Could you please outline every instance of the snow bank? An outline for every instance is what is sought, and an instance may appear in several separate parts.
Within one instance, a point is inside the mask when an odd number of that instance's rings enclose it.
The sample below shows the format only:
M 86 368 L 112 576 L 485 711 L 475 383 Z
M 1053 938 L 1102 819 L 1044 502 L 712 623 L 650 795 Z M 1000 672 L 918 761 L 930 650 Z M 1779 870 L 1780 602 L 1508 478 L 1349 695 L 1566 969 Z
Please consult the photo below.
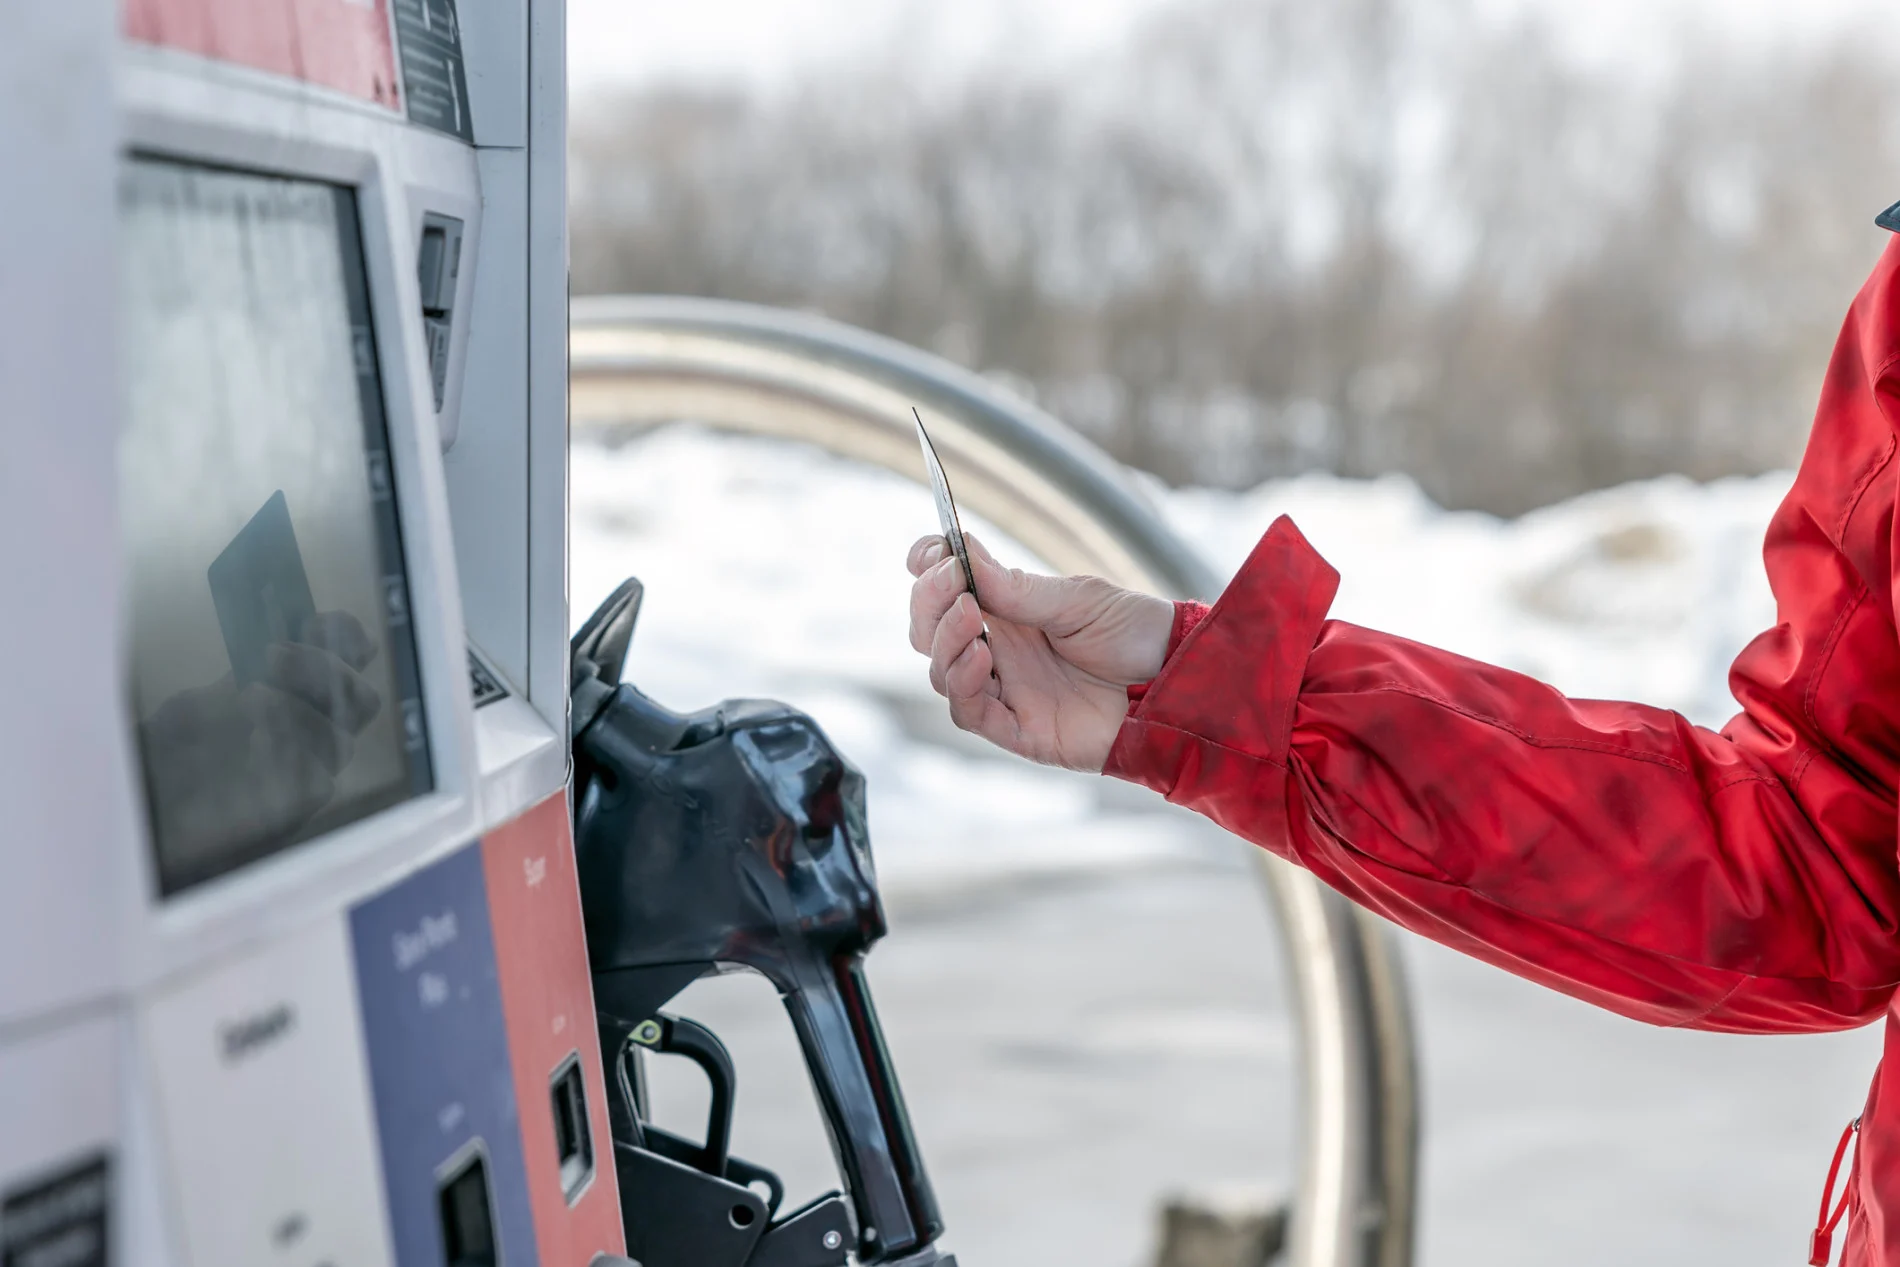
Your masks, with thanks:
M 684 426 L 659 430 L 616 449 L 578 443 L 572 455 L 572 606 L 576 625 L 626 575 L 639 575 L 648 591 L 628 676 L 670 707 L 697 708 L 736 695 L 774 696 L 809 710 L 867 775 L 881 874 L 893 889 L 988 883 L 1041 872 L 1227 857 L 1220 835 L 1134 788 L 1001 758 L 951 728 L 906 638 L 907 545 L 936 526 L 928 494 L 909 480 L 798 445 L 730 437 Z M 1729 659 L 1774 617 L 1759 559 L 1760 536 L 1789 479 L 1787 474 L 1698 485 L 1675 477 L 1604 490 L 1512 521 L 1439 509 L 1402 477 L 1366 482 L 1315 476 L 1268 484 L 1244 494 L 1151 487 L 1158 505 L 1181 532 L 1230 572 L 1277 514 L 1289 514 L 1344 578 L 1333 614 L 1534 674 L 1577 696 L 1644 699 L 1717 726 L 1733 711 L 1724 680 Z M 972 525 L 1007 562 L 1036 562 L 979 522 Z
M 1699 723 L 1719 726 L 1735 710 L 1725 682 L 1728 663 L 1748 640 L 1774 622 L 1774 607 L 1760 562 L 1761 536 L 1791 477 L 1781 473 L 1698 485 L 1679 476 L 1635 483 L 1579 497 L 1513 521 L 1437 508 L 1403 476 L 1361 482 L 1318 476 L 1268 484 L 1244 494 L 1160 490 L 1157 499 L 1178 529 L 1230 573 L 1277 514 L 1288 514 L 1343 577 L 1332 615 L 1533 674 L 1578 697 L 1634 699 L 1680 710 Z

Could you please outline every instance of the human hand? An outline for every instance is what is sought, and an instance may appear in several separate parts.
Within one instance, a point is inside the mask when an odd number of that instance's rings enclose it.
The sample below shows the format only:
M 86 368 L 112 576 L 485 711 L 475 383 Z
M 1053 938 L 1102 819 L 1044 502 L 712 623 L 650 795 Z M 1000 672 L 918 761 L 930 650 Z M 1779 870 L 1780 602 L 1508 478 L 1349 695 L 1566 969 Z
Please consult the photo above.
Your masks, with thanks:
M 910 639 L 914 648 L 930 657 L 930 682 L 947 699 L 954 724 L 1007 750 L 1041 763 L 1100 772 L 1127 710 L 1127 686 L 1151 679 L 1162 667 L 1173 622 L 1173 605 L 1167 600 L 1126 590 L 1096 577 L 1047 577 L 1001 567 L 978 541 L 965 534 L 982 610 L 967 592 L 960 565 L 940 535 L 922 538 L 909 550 L 908 567 L 915 578 L 910 602 Z M 988 640 L 980 638 L 988 615 Z
M 360 671 L 374 660 L 378 648 L 354 617 L 340 611 L 312 616 L 294 642 L 273 643 L 267 650 L 265 679 L 239 687 L 230 674 L 206 686 L 181 692 L 165 701 L 141 727 L 146 771 L 157 831 L 168 847 L 187 857 L 212 855 L 245 842 L 295 832 L 317 814 L 335 794 L 335 780 L 354 755 L 354 739 L 380 712 L 382 699 Z

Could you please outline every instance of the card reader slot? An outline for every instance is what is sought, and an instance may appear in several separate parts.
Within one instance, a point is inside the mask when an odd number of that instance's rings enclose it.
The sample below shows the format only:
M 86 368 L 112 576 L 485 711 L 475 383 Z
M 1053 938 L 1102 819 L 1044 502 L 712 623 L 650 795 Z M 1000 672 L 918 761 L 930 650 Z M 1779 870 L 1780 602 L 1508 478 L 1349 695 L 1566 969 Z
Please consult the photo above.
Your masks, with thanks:
M 586 1187 L 594 1172 L 594 1162 L 582 1065 L 577 1051 L 570 1054 L 557 1068 L 551 1079 L 551 1093 L 556 1151 L 563 1193 L 571 1205 Z
M 445 400 L 455 301 L 463 243 L 463 220 L 432 212 L 424 215 L 418 249 L 417 270 L 421 312 L 435 408 L 440 413 Z
M 437 1192 L 445 1267 L 498 1267 L 499 1255 L 486 1156 L 478 1144 L 445 1169 Z

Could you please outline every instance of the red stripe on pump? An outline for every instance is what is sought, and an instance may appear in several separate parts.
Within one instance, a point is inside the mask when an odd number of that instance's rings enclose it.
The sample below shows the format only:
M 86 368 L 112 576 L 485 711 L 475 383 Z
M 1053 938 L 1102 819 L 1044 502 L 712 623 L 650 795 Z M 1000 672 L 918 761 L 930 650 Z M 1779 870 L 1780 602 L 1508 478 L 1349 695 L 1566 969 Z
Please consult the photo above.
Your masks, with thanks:
M 342 92 L 397 111 L 401 103 L 396 71 L 387 0 L 125 0 L 123 33 L 133 41 L 176 49 L 288 77 Z
M 606 1086 L 600 1055 L 572 835 L 565 793 L 558 793 L 483 838 L 482 851 L 503 1008 L 520 1109 L 520 1123 L 541 1267 L 585 1267 L 598 1252 L 621 1253 L 624 1246 L 606 1105 Z M 554 1075 L 576 1052 L 580 1058 L 593 1175 L 571 1198 L 563 1186 L 550 1084 Z

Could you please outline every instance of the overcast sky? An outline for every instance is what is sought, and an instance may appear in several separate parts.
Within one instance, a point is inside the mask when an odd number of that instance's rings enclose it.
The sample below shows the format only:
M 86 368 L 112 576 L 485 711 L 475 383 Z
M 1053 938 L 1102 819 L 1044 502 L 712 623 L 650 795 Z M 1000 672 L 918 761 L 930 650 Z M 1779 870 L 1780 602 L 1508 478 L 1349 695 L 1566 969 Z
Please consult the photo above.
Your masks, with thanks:
M 1168 0 L 689 0 L 569 0 L 570 80 L 577 95 L 615 83 L 686 79 L 770 83 L 808 65 L 899 49 L 923 68 L 951 74 L 972 63 L 999 57 L 1022 61 L 1063 61 L 1113 43 L 1133 23 Z M 1618 58 L 1657 36 L 1662 25 L 1684 15 L 1757 39 L 1816 38 L 1864 24 L 1883 39 L 1895 40 L 1891 16 L 1880 17 L 1874 0 L 1480 0 L 1490 10 L 1536 9 L 1548 11 L 1578 51 L 1593 58 Z

